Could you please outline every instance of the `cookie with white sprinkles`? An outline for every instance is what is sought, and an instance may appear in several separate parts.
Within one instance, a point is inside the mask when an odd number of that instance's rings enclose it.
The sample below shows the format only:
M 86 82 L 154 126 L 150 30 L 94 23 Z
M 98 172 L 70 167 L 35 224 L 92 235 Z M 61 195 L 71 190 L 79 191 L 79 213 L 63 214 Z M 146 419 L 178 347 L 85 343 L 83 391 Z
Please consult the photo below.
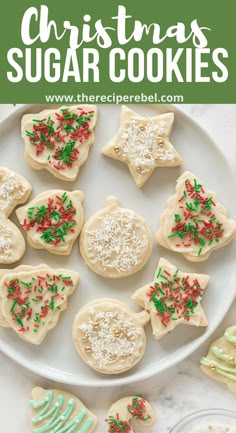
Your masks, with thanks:
M 157 233 L 157 242 L 162 246 L 173 251 L 183 254 L 185 258 L 191 261 L 203 261 L 207 259 L 213 251 L 227 245 L 233 238 L 236 234 L 236 222 L 229 217 L 226 210 L 218 200 L 215 193 L 206 189 L 198 177 L 189 172 L 184 172 L 177 180 L 176 191 L 174 195 L 169 198 L 166 209 L 161 216 L 160 221 L 160 227 Z
M 37 114 L 28 114 L 23 117 L 22 122 L 22 135 L 25 145 L 25 159 L 31 167 L 37 170 L 46 169 L 56 177 L 68 181 L 74 181 L 78 174 L 80 168 L 86 161 L 88 157 L 90 148 L 95 139 L 94 130 L 97 120 L 97 110 L 95 105 L 82 105 L 80 106 L 62 107 L 58 109 L 45 110 Z
M 111 196 L 106 198 L 106 207 L 89 218 L 85 223 L 81 232 L 79 243 L 81 255 L 85 262 L 94 272 L 105 277 L 112 278 L 119 278 L 128 276 L 140 270 L 147 262 L 150 257 L 152 249 L 152 235 L 150 227 L 143 217 L 132 210 L 119 207 L 119 200 L 115 197 Z
M 73 245 L 81 230 L 83 222 L 83 210 L 82 205 L 84 194 L 80 191 L 51 190 L 42 193 L 35 197 L 31 202 L 24 206 L 17 209 L 16 213 L 20 223 L 26 232 L 28 241 L 33 248 L 40 249 L 44 249 L 54 254 L 61 255 L 70 255 Z
M 19 260 L 23 255 L 25 251 L 25 241 L 20 231 L 16 225 L 12 222 L 2 213 L 0 213 L 0 264 L 9 264 L 14 263 Z
M 22 176 L 9 169 L 5 167 L 0 167 L 0 213 L 3 213 L 7 218 L 11 214 L 13 210 L 16 206 L 25 202 L 31 194 L 32 188 L 31 184 Z
M 117 133 L 102 150 L 102 154 L 127 164 L 131 174 L 137 186 L 142 187 L 152 174 L 157 167 L 173 167 L 181 165 L 183 161 L 170 141 L 170 136 L 174 119 L 174 113 L 167 113 L 151 117 L 144 117 L 125 106 L 122 105 L 120 117 L 120 127 Z
M 56 326 L 60 315 L 67 307 L 69 298 L 77 287 L 79 283 L 79 274 L 75 272 L 65 269 L 50 269 L 45 263 L 35 267 L 22 265 L 12 270 L 0 270 L 0 326 L 11 328 L 19 337 L 32 344 L 38 345 L 42 343 L 49 331 Z
M 98 299 L 85 305 L 79 312 L 75 318 L 73 328 L 73 339 L 76 350 L 80 356 L 90 367 L 99 372 L 106 374 L 118 374 L 131 368 L 140 361 L 145 351 L 146 343 L 146 336 L 143 327 L 150 319 L 149 313 L 145 311 L 139 313 L 135 313 L 126 305 L 114 299 Z

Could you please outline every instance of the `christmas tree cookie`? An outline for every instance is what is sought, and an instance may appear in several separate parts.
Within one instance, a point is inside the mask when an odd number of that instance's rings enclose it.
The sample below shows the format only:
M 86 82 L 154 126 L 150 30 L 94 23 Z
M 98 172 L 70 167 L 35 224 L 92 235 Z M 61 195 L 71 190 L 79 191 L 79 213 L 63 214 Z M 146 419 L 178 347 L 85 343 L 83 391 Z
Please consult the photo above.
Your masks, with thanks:
M 62 107 L 56 110 L 45 110 L 37 114 L 29 114 L 24 116 L 22 120 L 22 135 L 25 145 L 25 157 L 30 166 L 37 170 L 46 169 L 56 177 L 68 181 L 74 181 L 78 174 L 80 166 L 84 164 L 88 157 L 90 147 L 95 140 L 94 131 L 97 120 L 97 111 L 96 106 L 89 105 L 80 106 Z
M 23 237 L 21 233 L 15 224 L 10 221 L 3 213 L 0 213 L 0 264 L 9 264 L 14 263 L 20 259 L 23 255 L 25 251 L 25 242 Z
M 37 387 L 32 390 L 32 400 L 30 401 L 31 415 L 32 432 L 37 433 L 92 433 L 96 427 L 98 419 L 93 413 L 89 411 L 79 399 L 73 395 L 63 390 L 59 390 L 55 389 L 51 390 L 47 390 L 39 387 Z
M 179 324 L 191 325 L 204 327 L 208 325 L 207 319 L 203 310 L 200 304 L 204 291 L 208 283 L 209 279 L 208 275 L 193 273 L 184 273 L 162 257 L 159 262 L 152 282 L 137 290 L 132 297 L 139 305 L 149 311 L 151 316 L 151 321 L 154 337 L 158 340 L 171 331 Z
M 211 378 L 219 382 L 226 384 L 228 388 L 231 392 L 236 393 L 236 326 L 233 326 L 226 329 L 224 336 L 215 341 L 210 347 L 207 356 L 202 358 L 200 362 L 202 371 Z
M 183 254 L 185 258 L 191 261 L 205 261 L 213 251 L 228 244 L 236 234 L 236 224 L 232 219 L 228 217 L 226 209 L 218 201 L 214 192 L 207 190 L 198 177 L 189 172 L 184 172 L 177 180 L 176 192 L 168 201 L 167 208 L 162 215 L 160 221 L 160 227 L 157 233 L 157 242 L 168 249 Z
M 43 264 L 35 267 L 22 265 L 12 270 L 0 270 L 0 326 L 12 328 L 16 332 L 18 336 L 30 343 L 37 345 L 41 344 L 49 331 L 56 326 L 61 312 L 67 308 L 68 298 L 74 291 L 77 287 L 79 282 L 79 274 L 65 269 L 58 269 L 54 270 Z
M 87 304 L 80 310 L 75 319 L 73 327 L 73 338 L 75 347 L 79 355 L 90 367 L 99 372 L 106 374 L 116 374 L 121 373 L 131 368 L 140 361 L 145 351 L 146 343 L 146 336 L 143 327 L 150 319 L 149 313 L 145 311 L 139 313 L 135 313 L 126 305 L 118 301 L 111 299 L 98 299 Z
M 136 420 L 137 423 L 144 427 L 149 427 L 155 423 L 155 413 L 150 403 L 143 398 L 134 396 L 135 397 L 126 397 L 121 399 L 112 405 L 108 412 L 108 416 L 106 420 L 107 426 L 107 433 L 135 433 L 129 421 Z
M 13 210 L 16 206 L 25 202 L 31 194 L 32 188 L 31 184 L 22 176 L 9 169 L 5 167 L 0 167 L 0 214 L 3 213 L 7 218 L 11 214 Z
M 170 136 L 174 119 L 174 113 L 168 113 L 155 116 L 150 118 L 141 116 L 126 106 L 122 106 L 120 117 L 120 127 L 117 133 L 103 149 L 102 154 L 127 164 L 131 174 L 137 186 L 142 187 L 152 174 L 157 167 L 173 167 L 181 165 L 182 161 L 180 157 L 170 141 Z
M 62 190 L 51 190 L 40 194 L 25 206 L 17 209 L 16 213 L 20 223 L 26 232 L 28 241 L 33 248 L 40 249 L 45 249 L 54 254 L 63 255 L 70 255 L 73 245 L 81 230 L 83 222 L 83 207 L 82 209 L 83 194 L 80 190 L 71 192 Z
M 152 234 L 149 226 L 143 217 L 132 210 L 126 209 L 120 207 L 118 198 L 111 196 L 106 198 L 106 207 L 89 218 L 82 228 L 80 239 L 80 249 L 81 255 L 85 262 L 94 272 L 105 277 L 112 278 L 116 278 L 125 277 L 139 271 L 146 263 L 150 257 L 152 249 Z

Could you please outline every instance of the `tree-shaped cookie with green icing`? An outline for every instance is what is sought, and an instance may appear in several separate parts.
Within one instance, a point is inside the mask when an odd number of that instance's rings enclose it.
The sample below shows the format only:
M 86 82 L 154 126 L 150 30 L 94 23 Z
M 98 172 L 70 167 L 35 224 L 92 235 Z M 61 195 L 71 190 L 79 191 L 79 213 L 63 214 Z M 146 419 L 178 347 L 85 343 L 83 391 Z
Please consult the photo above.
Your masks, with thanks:
M 72 394 L 62 390 L 53 389 L 47 390 L 40 387 L 37 387 L 32 390 L 32 400 L 30 401 L 31 415 L 32 433 L 92 433 L 96 427 L 98 419 L 92 412 L 88 410 L 80 400 Z
M 149 311 L 151 316 L 151 322 L 154 338 L 158 340 L 173 330 L 177 325 L 182 324 L 206 327 L 208 323 L 206 316 L 200 303 L 209 279 L 208 275 L 193 273 L 185 273 L 162 257 L 159 262 L 152 282 L 137 290 L 132 297 L 139 305 Z
M 67 307 L 69 298 L 78 286 L 79 282 L 79 274 L 70 270 L 64 269 L 52 269 L 44 264 L 35 267 L 31 266 L 23 265 L 11 270 L 0 270 L 0 326 L 11 328 L 21 338 L 30 343 L 37 345 L 41 344 L 50 330 L 55 327 L 59 319 L 60 315 Z
M 157 167 L 173 167 L 181 165 L 182 161 L 176 150 L 170 141 L 170 136 L 174 119 L 174 113 L 167 113 L 150 117 L 144 117 L 125 106 L 121 106 L 120 127 L 117 133 L 102 150 L 102 154 L 126 164 L 137 186 L 141 188 L 150 177 Z
M 81 230 L 83 223 L 83 210 L 82 205 L 84 194 L 80 191 L 51 190 L 42 193 L 35 197 L 31 202 L 24 206 L 17 209 L 16 213 L 20 223 L 26 232 L 28 241 L 31 246 L 37 249 L 45 249 L 54 254 L 63 255 L 70 255 L 73 245 Z
M 62 107 L 56 110 L 55 109 L 45 110 L 37 114 L 28 114 L 23 117 L 21 126 L 23 139 L 25 144 L 25 159 L 31 167 L 37 170 L 46 169 L 56 177 L 68 181 L 74 181 L 78 175 L 79 169 L 87 160 L 90 148 L 95 139 L 94 130 L 97 120 L 97 110 L 95 105 L 83 105 L 81 106 Z
M 226 384 L 230 391 L 236 394 L 236 326 L 233 326 L 226 329 L 224 336 L 218 339 L 212 343 L 206 356 L 201 358 L 201 368 L 204 373 L 211 378 L 219 382 Z
M 162 246 L 170 250 L 183 254 L 185 258 L 191 261 L 205 261 L 213 251 L 226 245 L 231 241 L 236 234 L 236 223 L 229 217 L 225 208 L 217 199 L 215 193 L 207 190 L 199 178 L 190 172 L 185 172 L 177 179 L 176 192 L 168 201 L 167 207 L 160 219 L 160 226 L 157 233 L 157 242 Z
M 141 397 L 134 396 L 130 396 L 121 399 L 116 402 L 110 407 L 106 421 L 107 425 L 107 433 L 134 433 L 131 423 L 134 425 L 137 423 L 144 427 L 149 427 L 155 423 L 156 418 L 155 413 L 152 407 L 148 401 Z

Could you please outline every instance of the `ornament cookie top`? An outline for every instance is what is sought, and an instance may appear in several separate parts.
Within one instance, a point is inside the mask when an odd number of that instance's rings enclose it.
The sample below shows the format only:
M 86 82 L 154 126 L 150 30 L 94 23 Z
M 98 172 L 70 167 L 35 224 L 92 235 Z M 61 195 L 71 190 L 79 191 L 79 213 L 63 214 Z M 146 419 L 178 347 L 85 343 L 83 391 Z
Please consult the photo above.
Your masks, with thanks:
M 63 390 L 48 390 L 38 387 L 37 387 L 32 390 L 32 400 L 30 401 L 31 413 L 32 432 L 37 433 L 92 433 L 96 427 L 98 419 L 93 413 L 89 411 L 79 399 L 73 395 Z
M 61 255 L 70 255 L 73 245 L 81 230 L 83 223 L 83 210 L 82 205 L 84 194 L 80 191 L 49 190 L 40 194 L 29 203 L 23 207 L 18 208 L 16 213 L 20 223 L 26 231 L 29 244 L 34 248 L 39 249 L 45 249 L 54 254 Z
M 22 176 L 9 169 L 5 167 L 0 167 L 0 213 L 3 213 L 7 218 L 11 214 L 13 210 L 16 206 L 25 202 L 31 194 L 32 188 L 31 184 Z
M 39 170 L 46 169 L 56 177 L 68 181 L 74 181 L 78 174 L 80 166 L 84 164 L 88 157 L 90 145 L 95 141 L 94 130 L 97 119 L 97 110 L 95 105 L 84 105 L 80 106 L 62 107 L 56 110 L 45 110 L 37 114 L 28 114 L 23 117 L 22 122 L 22 135 L 25 145 L 25 156 L 26 160 L 32 168 Z
M 152 234 L 149 226 L 143 217 L 132 210 L 120 207 L 118 198 L 111 196 L 106 198 L 106 207 L 89 218 L 84 225 L 80 237 L 80 249 L 81 255 L 85 262 L 94 272 L 105 277 L 112 278 L 116 278 L 125 277 L 139 271 L 147 262 L 150 257 L 152 249 Z
M 0 325 L 6 327 L 10 327 L 23 339 L 33 344 L 41 344 L 49 331 L 56 326 L 61 312 L 67 308 L 67 300 L 77 287 L 79 282 L 79 274 L 75 272 L 64 269 L 58 269 L 54 270 L 43 264 L 35 267 L 22 265 L 12 270 L 0 270 L 0 310 L 1 312 Z
M 182 253 L 187 260 L 194 261 L 204 261 L 208 258 L 212 251 L 228 244 L 236 234 L 236 224 L 232 219 L 228 217 L 226 209 L 223 206 L 216 198 L 216 194 L 206 189 L 198 177 L 189 172 L 185 172 L 177 179 L 176 192 L 168 201 L 167 208 L 161 216 L 160 221 L 160 227 L 157 233 L 157 242 L 162 246 L 176 252 Z
M 121 399 L 114 403 L 109 410 L 107 419 L 105 420 L 107 424 L 107 433 L 135 433 L 129 421 L 135 420 L 144 427 L 149 427 L 155 423 L 155 413 L 150 403 L 143 398 L 134 396 L 134 397 L 129 396 Z
M 154 337 L 158 340 L 171 331 L 179 324 L 184 324 L 198 326 L 207 326 L 208 322 L 200 303 L 202 297 L 209 280 L 208 275 L 193 273 L 184 273 L 169 262 L 163 258 L 161 258 L 155 273 L 153 282 L 137 290 L 132 297 L 139 305 L 149 311 L 151 316 L 151 321 Z
M 149 313 L 145 311 L 139 313 L 135 313 L 126 305 L 114 299 L 98 299 L 85 305 L 79 312 L 75 318 L 73 329 L 73 338 L 75 347 L 80 356 L 90 367 L 99 372 L 106 374 L 118 374 L 128 370 L 140 361 L 145 351 L 146 345 L 146 336 L 143 327 L 150 319 Z
M 167 113 L 155 116 L 150 118 L 141 116 L 126 106 L 122 106 L 120 118 L 120 127 L 116 135 L 111 140 L 102 150 L 102 154 L 127 164 L 131 174 L 137 186 L 142 187 L 152 174 L 157 167 L 173 167 L 181 165 L 182 161 L 180 157 L 170 141 L 170 136 L 174 119 L 174 113 Z
M 236 394 L 236 326 L 233 326 L 226 329 L 224 336 L 215 341 L 210 347 L 207 356 L 202 358 L 200 362 L 202 371 L 207 375 L 213 379 L 222 383 L 226 384 L 230 391 Z

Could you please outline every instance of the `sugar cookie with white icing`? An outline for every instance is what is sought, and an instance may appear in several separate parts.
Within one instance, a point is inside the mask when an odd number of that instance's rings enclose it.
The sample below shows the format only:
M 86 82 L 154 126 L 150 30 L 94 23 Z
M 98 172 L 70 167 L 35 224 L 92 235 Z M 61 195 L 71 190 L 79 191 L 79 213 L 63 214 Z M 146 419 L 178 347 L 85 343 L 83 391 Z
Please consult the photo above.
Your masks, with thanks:
M 31 194 L 32 188 L 31 184 L 22 176 L 9 169 L 5 167 L 0 167 L 0 214 L 3 213 L 7 218 L 11 214 L 13 210 L 16 206 L 25 202 Z
M 73 245 L 81 230 L 83 223 L 83 210 L 82 205 L 84 194 L 80 191 L 51 190 L 42 193 L 35 197 L 31 202 L 24 206 L 17 209 L 16 213 L 20 223 L 26 232 L 28 241 L 31 246 L 37 249 L 45 249 L 54 254 L 61 255 L 70 255 Z
M 9 327 L 16 332 L 19 337 L 30 343 L 37 345 L 41 344 L 50 330 L 55 327 L 59 319 L 60 313 L 67 308 L 69 298 L 77 287 L 79 283 L 79 274 L 75 272 L 65 269 L 52 269 L 44 264 L 35 267 L 22 265 L 13 270 L 0 270 L 0 326 Z
M 25 252 L 25 241 L 20 231 L 14 223 L 10 220 L 2 213 L 0 213 L 0 264 L 10 264 L 15 262 L 21 259 Z
M 46 169 L 56 177 L 68 181 L 74 181 L 77 177 L 80 168 L 87 160 L 90 148 L 95 139 L 94 130 L 97 120 L 97 110 L 95 105 L 82 105 L 80 106 L 62 107 L 58 109 L 49 110 L 45 110 L 37 114 L 28 114 L 23 117 L 21 126 L 23 139 L 25 144 L 25 156 L 26 160 L 31 167 L 37 170 Z
M 233 326 L 226 329 L 224 336 L 218 339 L 212 343 L 209 349 L 208 353 L 206 357 L 202 357 L 200 361 L 202 371 L 211 378 L 219 382 L 226 384 L 230 391 L 236 394 L 236 326 Z
M 117 133 L 102 150 L 102 154 L 127 164 L 131 174 L 137 186 L 142 187 L 152 174 L 157 167 L 173 167 L 181 165 L 182 161 L 180 157 L 170 141 L 170 136 L 174 119 L 174 113 L 167 113 L 151 117 L 144 117 L 125 106 L 121 106 L 120 127 Z
M 73 330 L 73 339 L 76 350 L 80 356 L 90 367 L 99 372 L 106 374 L 118 374 L 130 369 L 139 362 L 145 352 L 146 342 L 146 336 L 143 327 L 150 319 L 149 313 L 145 311 L 139 313 L 135 313 L 126 305 L 114 299 L 98 299 L 87 304 L 81 308 L 74 321 Z
M 162 257 L 158 264 L 153 281 L 135 292 L 132 297 L 139 305 L 149 311 L 151 316 L 151 322 L 154 338 L 158 340 L 174 329 L 177 325 L 182 324 L 206 327 L 208 322 L 203 309 L 200 304 L 204 291 L 208 283 L 209 279 L 208 275 L 193 273 L 185 273 Z
M 108 278 L 119 278 L 128 276 L 140 270 L 147 262 L 150 257 L 152 250 L 152 234 L 149 226 L 144 218 L 132 210 L 120 207 L 118 198 L 111 196 L 106 198 L 106 207 L 89 218 L 85 223 L 81 232 L 79 243 L 81 255 L 86 264 L 96 273 Z
M 162 246 L 170 250 L 183 254 L 185 258 L 191 261 L 203 261 L 207 259 L 213 251 L 228 244 L 236 234 L 236 224 L 228 215 L 226 210 L 223 206 L 217 199 L 215 193 L 210 191 L 205 188 L 199 178 L 190 172 L 184 172 L 177 180 L 176 193 L 168 199 L 167 207 L 160 219 L 160 227 L 157 233 L 157 242 Z
M 107 433 L 114 433 L 112 432 L 121 433 L 135 433 L 130 423 L 134 420 L 140 425 L 144 427 L 149 427 L 155 423 L 156 418 L 154 410 L 148 401 L 141 397 L 134 396 L 130 396 L 121 399 L 116 402 L 110 407 L 106 421 L 107 425 Z
M 30 401 L 32 433 L 92 433 L 96 427 L 98 420 L 97 416 L 90 412 L 78 398 L 72 394 L 65 391 L 64 390 L 52 389 L 47 390 L 40 387 L 37 387 L 32 390 L 32 400 Z

